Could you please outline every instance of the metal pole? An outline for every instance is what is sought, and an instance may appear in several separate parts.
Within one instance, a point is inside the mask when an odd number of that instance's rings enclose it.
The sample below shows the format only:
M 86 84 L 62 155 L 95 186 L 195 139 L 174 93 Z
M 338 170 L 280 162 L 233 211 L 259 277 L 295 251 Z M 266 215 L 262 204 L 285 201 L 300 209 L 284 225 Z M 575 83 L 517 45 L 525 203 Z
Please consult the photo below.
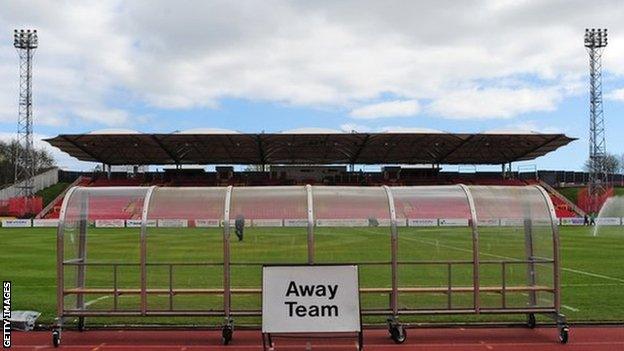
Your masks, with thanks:
M 553 258 L 554 300 L 555 310 L 559 313 L 561 305 L 560 273 L 560 263 L 559 259 L 560 255 L 559 250 L 559 231 L 556 214 L 555 210 L 549 195 L 541 186 L 535 185 L 542 195 L 550 213 L 551 219 L 550 217 L 553 239 Z
M 224 292 L 223 301 L 223 305 L 225 317 L 229 324 L 231 308 L 230 263 L 230 249 L 229 245 L 230 229 L 230 212 L 232 188 L 230 184 L 226 189 L 224 205 L 224 213 L 223 217 L 224 219 L 223 242 L 223 286 Z
M 459 184 L 459 187 L 465 192 L 469 205 L 471 218 L 470 223 L 472 231 L 473 251 L 473 287 L 474 291 L 473 300 L 474 308 L 476 313 L 480 313 L 480 288 L 479 265 L 479 239 L 477 217 L 476 210 L 473 197 L 469 188 L 463 184 Z
M 313 200 L 312 185 L 306 185 L 307 201 L 307 221 L 308 219 L 307 228 L 307 238 L 308 260 L 308 264 L 314 264 L 314 255 L 315 251 L 314 242 L 314 213 Z
M 384 185 L 383 187 L 386 193 L 388 199 L 389 213 L 391 222 L 391 281 L 392 289 L 390 303 L 393 316 L 398 316 L 398 233 L 394 200 L 391 188 Z
M 57 311 L 58 323 L 62 325 L 62 320 L 64 312 L 64 267 L 63 263 L 64 259 L 64 228 L 66 221 L 66 211 L 68 204 L 71 199 L 73 194 L 78 187 L 72 187 L 67 193 L 64 198 L 59 215 L 59 221 L 57 231 L 57 304 Z
M 78 242 L 78 258 L 80 263 L 77 268 L 78 270 L 76 280 L 76 286 L 79 288 L 85 288 L 86 262 L 86 240 L 88 221 L 88 216 L 89 208 L 88 203 L 89 197 L 86 191 L 80 193 L 79 231 Z M 76 297 L 76 309 L 84 309 L 84 294 L 80 293 Z
M 148 189 L 146 194 L 144 200 L 142 211 L 142 216 L 140 238 L 140 265 L 141 269 L 140 273 L 141 277 L 141 313 L 145 316 L 147 309 L 147 271 L 146 267 L 147 253 L 147 245 L 146 241 L 147 229 L 147 223 L 148 219 L 149 207 L 152 195 L 157 186 L 153 186 Z
M 525 235 L 525 255 L 528 262 L 527 269 L 527 279 L 530 286 L 534 287 L 536 284 L 536 275 L 534 259 L 534 252 L 532 222 L 530 212 L 530 205 L 525 203 L 524 233 Z M 532 307 L 536 305 L 537 301 L 536 296 L 536 290 L 529 291 L 529 303 Z M 528 209 L 525 207 L 529 207 Z

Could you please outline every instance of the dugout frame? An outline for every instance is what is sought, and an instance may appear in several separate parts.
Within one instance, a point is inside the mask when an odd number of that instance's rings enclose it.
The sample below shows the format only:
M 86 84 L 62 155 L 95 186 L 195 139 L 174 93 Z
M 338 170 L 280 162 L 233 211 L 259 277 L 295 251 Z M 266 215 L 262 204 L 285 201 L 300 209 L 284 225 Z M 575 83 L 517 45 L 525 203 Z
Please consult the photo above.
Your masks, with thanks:
M 149 187 L 73 187 L 66 195 L 61 208 L 57 233 L 57 317 L 53 330 L 53 345 L 59 346 L 61 338 L 61 331 L 68 318 L 78 318 L 78 328 L 82 331 L 86 317 L 114 317 L 191 316 L 223 317 L 223 343 L 228 344 L 232 339 L 234 327 L 233 317 L 261 316 L 260 309 L 232 307 L 232 298 L 239 296 L 260 296 L 261 289 L 235 285 L 232 281 L 232 269 L 241 266 L 261 267 L 266 264 L 355 264 L 361 267 L 372 266 L 389 271 L 389 286 L 366 286 L 360 288 L 360 294 L 388 295 L 387 306 L 362 309 L 363 316 L 387 316 L 389 334 L 395 342 L 402 343 L 406 338 L 405 327 L 398 317 L 411 315 L 476 314 L 526 314 L 528 327 L 536 326 L 535 314 L 542 314 L 552 318 L 557 325 L 560 343 L 567 343 L 569 329 L 561 310 L 560 262 L 558 225 L 553 205 L 547 192 L 539 186 L 473 186 L 460 184 L 451 186 L 369 187 L 314 186 L 244 187 L 199 187 L 195 188 Z M 290 191 L 297 194 L 296 218 L 300 221 L 299 234 L 305 237 L 305 262 L 232 262 L 231 238 L 237 194 L 249 193 L 246 198 L 259 199 Z M 218 215 L 219 226 L 210 229 L 219 233 L 222 247 L 221 256 L 210 261 L 168 262 L 149 262 L 148 241 L 163 219 L 154 214 L 159 203 L 165 212 L 175 208 L 175 192 L 186 192 L 195 200 L 185 211 L 190 212 L 207 206 Z M 332 212 L 331 206 L 341 205 L 344 199 L 352 199 L 355 219 L 362 219 L 362 213 L 386 211 L 376 217 L 388 229 L 389 249 L 387 259 L 350 262 L 317 258 L 315 247 L 323 212 Z M 408 225 L 411 216 L 417 216 L 423 204 L 441 203 L 434 212 L 457 208 L 461 220 L 465 221 L 470 249 L 463 249 L 470 259 L 438 259 L 430 260 L 403 258 L 399 255 L 401 234 L 419 234 L 423 230 Z M 141 222 L 137 230 L 137 254 L 128 262 L 110 262 L 87 259 L 88 248 L 87 237 L 93 215 L 111 207 L 120 206 Z M 502 218 L 510 221 L 510 237 L 524 245 L 523 258 L 500 256 L 496 259 L 486 259 L 480 247 L 480 234 L 503 232 Z M 179 288 L 174 286 L 174 272 L 179 266 L 210 267 L 221 273 L 221 284 Z M 425 286 L 403 284 L 400 277 L 433 266 L 446 267 L 447 285 Z M 176 310 L 173 301 L 179 296 L 197 296 L 220 299 L 220 308 L 195 307 Z M 411 296 L 431 295 L 443 296 L 448 304 L 425 308 L 409 306 L 400 299 Z M 90 286 L 86 273 L 94 267 L 112 269 L 112 287 Z M 112 297 L 112 308 L 91 310 L 84 301 L 87 296 Z M 453 283 L 452 272 L 457 267 L 467 267 L 471 272 L 471 283 L 459 286 Z M 523 284 L 508 285 L 510 266 L 526 267 Z M 500 284 L 494 284 L 484 276 L 490 266 L 500 266 Z M 149 273 L 155 267 L 163 268 L 166 273 L 154 276 L 158 281 L 167 280 L 168 284 L 151 287 Z M 154 309 L 147 300 L 158 296 L 168 301 L 169 308 Z M 469 296 L 473 301 L 458 308 L 453 306 L 453 297 L 462 294 Z M 130 280 L 123 283 L 119 272 L 125 269 L 136 269 Z M 120 302 L 121 295 L 135 298 L 135 307 L 125 307 Z M 501 306 L 484 303 L 491 295 L 501 295 Z M 328 231 L 340 232 L 340 227 L 333 227 L 330 218 Z M 539 253 L 534 252 L 538 239 L 542 246 Z M 514 295 L 519 304 L 512 304 L 510 296 Z M 498 220 L 498 226 L 490 226 L 493 220 Z M 150 226 L 150 221 L 156 221 L 156 227 Z M 498 245 L 505 244 L 499 237 Z

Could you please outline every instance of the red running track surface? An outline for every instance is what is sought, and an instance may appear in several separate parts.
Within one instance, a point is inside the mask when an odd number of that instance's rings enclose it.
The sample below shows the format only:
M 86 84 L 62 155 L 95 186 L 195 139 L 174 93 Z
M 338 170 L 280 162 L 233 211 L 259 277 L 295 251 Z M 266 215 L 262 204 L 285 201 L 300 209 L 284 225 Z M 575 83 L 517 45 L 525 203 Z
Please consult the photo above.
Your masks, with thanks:
M 566 346 L 557 342 L 557 329 L 548 327 L 532 329 L 524 328 L 428 328 L 409 329 L 407 341 L 400 345 L 394 344 L 388 337 L 387 331 L 382 329 L 373 329 L 365 330 L 364 349 L 374 351 L 424 350 L 433 351 L 504 351 L 544 351 L 549 350 L 586 351 L 601 351 L 624 350 L 624 326 L 600 327 L 572 326 L 570 333 L 570 341 Z M 241 330 L 235 331 L 233 340 L 229 346 L 221 346 L 220 341 L 220 331 L 214 330 L 93 330 L 84 332 L 70 331 L 63 332 L 62 343 L 58 350 L 122 351 L 131 350 L 176 350 L 180 351 L 211 350 L 241 351 L 262 350 L 260 331 L 254 330 Z M 47 331 L 26 332 L 13 332 L 13 350 L 55 350 L 51 345 L 51 332 Z M 355 339 L 311 339 L 311 350 L 355 350 Z M 306 350 L 306 340 L 295 339 L 275 338 L 275 350 Z

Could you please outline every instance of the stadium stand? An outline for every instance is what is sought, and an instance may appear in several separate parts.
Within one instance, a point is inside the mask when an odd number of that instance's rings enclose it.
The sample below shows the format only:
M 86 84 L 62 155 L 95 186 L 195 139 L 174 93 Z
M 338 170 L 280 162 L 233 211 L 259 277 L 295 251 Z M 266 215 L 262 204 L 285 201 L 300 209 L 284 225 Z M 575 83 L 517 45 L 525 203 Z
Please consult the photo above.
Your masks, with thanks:
M 443 172 L 433 169 L 388 167 L 376 172 L 347 171 L 345 167 L 325 166 L 303 167 L 309 171 L 305 175 L 292 166 L 287 169 L 275 167 L 270 171 L 247 171 L 235 172 L 232 167 L 221 167 L 217 172 L 207 172 L 202 169 L 167 169 L 163 172 L 150 172 L 134 174 L 124 173 L 94 173 L 89 176 L 82 176 L 74 185 L 92 187 L 115 186 L 149 186 L 156 185 L 164 187 L 225 186 L 229 185 L 245 186 L 303 185 L 308 184 L 317 185 L 364 186 L 387 185 L 395 186 L 412 185 L 451 185 L 456 184 L 479 185 L 505 185 L 520 186 L 530 184 L 540 184 L 546 187 L 552 199 L 558 217 L 571 217 L 584 215 L 582 211 L 558 194 L 555 189 L 534 178 L 521 179 L 517 178 L 503 178 L 500 173 L 492 172 L 475 173 Z M 130 203 L 121 205 L 114 199 L 110 199 L 110 207 L 103 203 L 104 208 L 124 208 L 123 212 L 102 211 L 96 219 L 136 219 L 139 215 L 136 211 L 137 204 Z M 397 211 L 407 218 L 429 218 L 428 210 L 434 206 L 425 206 L 413 207 L 409 204 L 397 203 Z M 274 213 L 274 210 L 259 205 L 263 212 L 259 218 L 298 218 L 296 209 L 291 213 Z M 54 219 L 58 218 L 63 198 L 59 196 L 40 218 Z M 324 218 L 338 218 L 345 215 L 340 213 L 327 213 Z M 449 208 L 449 213 L 461 213 L 451 204 L 446 204 Z M 194 218 L 192 212 L 185 215 L 180 214 L 179 218 Z M 383 214 L 366 214 L 366 216 L 378 216 L 382 219 Z M 324 172 L 323 168 L 327 169 L 331 168 L 331 172 Z
M 581 204 L 574 204 L 555 189 L 562 187 L 583 187 L 589 178 L 586 172 L 538 170 L 536 166 L 524 165 L 515 172 L 476 172 L 477 165 L 501 165 L 504 169 L 514 163 L 533 160 L 556 150 L 575 140 L 562 134 L 491 132 L 470 134 L 425 130 L 403 131 L 390 131 L 378 133 L 348 133 L 305 128 L 291 131 L 268 133 L 241 133 L 233 131 L 205 129 L 161 134 L 150 134 L 131 131 L 96 131 L 84 134 L 60 135 L 45 141 L 79 160 L 96 162 L 109 169 L 107 173 L 79 174 L 92 179 L 82 186 L 142 186 L 179 187 L 304 185 L 374 186 L 447 185 L 457 184 L 478 185 L 511 185 L 540 184 L 549 191 L 559 217 L 584 215 Z M 347 165 L 387 165 L 377 172 L 349 171 Z M 608 174 L 612 186 L 624 186 L 624 174 Z M 58 216 L 60 201 L 44 214 L 46 218 Z M 147 172 L 149 164 L 170 167 L 160 172 Z M 440 165 L 458 165 L 458 172 L 441 171 Z M 216 169 L 208 173 L 194 165 L 213 165 Z M 233 165 L 249 165 L 247 171 L 235 171 Z M 112 167 L 125 167 L 129 172 L 111 172 Z M 473 167 L 474 173 L 460 172 Z M 425 213 L 426 209 L 418 209 L 419 213 Z M 266 166 L 270 166 L 270 171 L 263 171 Z

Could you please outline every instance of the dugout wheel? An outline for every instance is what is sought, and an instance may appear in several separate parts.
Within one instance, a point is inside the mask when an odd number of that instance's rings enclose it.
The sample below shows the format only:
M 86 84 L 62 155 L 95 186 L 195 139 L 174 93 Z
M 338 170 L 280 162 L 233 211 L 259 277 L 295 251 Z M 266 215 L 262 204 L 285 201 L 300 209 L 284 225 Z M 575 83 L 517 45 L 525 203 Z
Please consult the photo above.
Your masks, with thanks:
M 559 328 L 559 341 L 561 344 L 565 344 L 568 342 L 569 336 L 569 327 L 566 325 L 564 325 Z
M 536 319 L 535 314 L 531 313 L 527 315 L 527 327 L 531 329 L 534 329 L 536 326 Z
M 407 337 L 405 328 L 401 325 L 397 325 L 395 326 L 391 326 L 389 330 L 391 338 L 395 343 L 400 344 L 404 343 Z
M 398 344 L 402 344 L 406 340 L 407 336 L 406 331 L 403 325 L 402 325 L 394 318 L 390 318 L 388 319 L 388 323 L 389 333 L 391 338 L 394 342 Z
M 52 343 L 55 348 L 59 346 L 61 341 L 61 334 L 60 330 L 54 330 L 52 333 Z
M 232 339 L 233 333 L 233 325 L 229 323 L 223 326 L 222 335 L 222 341 L 223 345 L 228 345 Z

